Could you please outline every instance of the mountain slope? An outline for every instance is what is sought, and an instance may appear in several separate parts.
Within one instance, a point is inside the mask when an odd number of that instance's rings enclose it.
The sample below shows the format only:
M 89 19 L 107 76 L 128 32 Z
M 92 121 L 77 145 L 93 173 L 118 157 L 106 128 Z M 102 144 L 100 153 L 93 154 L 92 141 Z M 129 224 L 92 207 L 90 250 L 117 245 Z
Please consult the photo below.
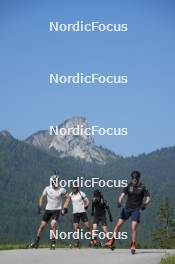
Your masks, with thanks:
M 81 117 L 76 117 L 67 120 L 56 128 L 59 130 L 66 131 L 68 132 L 64 135 L 60 133 L 57 135 L 49 135 L 49 131 L 43 130 L 45 131 L 40 131 L 32 135 L 24 141 L 42 149 L 48 151 L 61 157 L 71 157 L 83 159 L 88 162 L 92 162 L 94 161 L 100 164 L 105 164 L 108 160 L 117 158 L 117 156 L 113 153 L 95 145 L 94 139 L 91 135 L 87 135 L 84 133 L 78 132 L 75 134 L 69 129 L 80 129 L 84 130 L 90 127 L 89 126 L 85 118 Z
M 73 158 L 63 158 L 55 157 L 47 152 L 33 146 L 24 142 L 19 141 L 15 139 L 8 133 L 0 133 L 0 202 L 1 206 L 0 231 L 1 242 L 25 242 L 31 239 L 42 216 L 37 217 L 36 211 L 38 198 L 43 189 L 49 182 L 49 178 L 54 169 L 60 170 L 60 175 L 65 179 L 71 179 L 76 176 L 80 176 L 89 179 L 93 177 L 98 177 L 101 179 L 126 179 L 130 180 L 130 172 L 134 169 L 139 169 L 142 173 L 142 179 L 151 192 L 152 199 L 152 203 L 142 215 L 140 231 L 138 237 L 143 246 L 151 242 L 151 235 L 153 230 L 156 225 L 156 212 L 161 200 L 168 196 L 173 202 L 175 199 L 175 193 L 174 191 L 175 181 L 174 177 L 175 173 L 175 147 L 167 148 L 155 151 L 147 155 L 141 155 L 137 157 L 125 158 L 119 158 L 102 166 L 92 162 L 88 163 L 82 159 L 78 160 Z M 119 211 L 116 207 L 116 199 L 122 188 L 103 188 L 102 190 L 105 198 L 109 201 L 114 219 L 118 216 Z M 72 230 L 71 213 L 68 216 L 60 219 L 60 229 L 65 231 Z M 84 190 L 89 198 L 92 197 L 92 189 L 88 188 Z M 48 240 L 48 230 L 44 236 L 43 240 Z M 124 231 L 128 229 L 130 222 L 124 227 Z M 122 246 L 129 242 L 122 242 Z

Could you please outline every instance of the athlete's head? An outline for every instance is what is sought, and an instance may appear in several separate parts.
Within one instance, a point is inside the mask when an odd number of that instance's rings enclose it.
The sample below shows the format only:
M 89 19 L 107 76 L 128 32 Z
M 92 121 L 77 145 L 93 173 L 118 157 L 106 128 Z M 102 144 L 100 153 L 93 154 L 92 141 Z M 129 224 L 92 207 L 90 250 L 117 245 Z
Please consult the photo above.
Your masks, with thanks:
M 50 178 L 50 187 L 51 185 L 54 189 L 58 188 L 59 182 L 59 176 L 58 176 L 56 171 L 55 170 L 54 175 L 53 174 Z
M 93 195 L 95 199 L 99 200 L 103 197 L 102 196 L 101 192 L 97 189 L 98 190 L 95 190 Z
M 76 178 L 72 183 L 72 191 L 73 193 L 77 193 L 79 191 L 78 186 L 78 182 Z
M 140 180 L 141 174 L 139 171 L 136 170 L 131 173 L 132 182 L 135 186 L 136 185 L 138 184 Z

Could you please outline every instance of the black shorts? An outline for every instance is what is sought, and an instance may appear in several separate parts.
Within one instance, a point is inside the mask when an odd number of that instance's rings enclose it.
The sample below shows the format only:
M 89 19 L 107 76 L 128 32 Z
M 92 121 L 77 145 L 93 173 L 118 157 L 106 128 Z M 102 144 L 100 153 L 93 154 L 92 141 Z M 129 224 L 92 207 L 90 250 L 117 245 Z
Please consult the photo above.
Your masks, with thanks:
M 73 214 L 73 223 L 78 223 L 79 225 L 81 219 L 83 223 L 84 222 L 87 222 L 88 220 L 88 218 L 86 212 L 81 212 L 83 213 L 77 213 Z
M 60 210 L 45 210 L 44 214 L 42 218 L 42 220 L 48 223 L 50 219 L 58 221 L 59 219 L 60 214 Z
M 100 216 L 94 216 L 93 220 L 93 224 L 95 224 L 99 225 L 101 223 L 102 226 L 107 226 L 107 223 L 106 216 L 104 215 Z

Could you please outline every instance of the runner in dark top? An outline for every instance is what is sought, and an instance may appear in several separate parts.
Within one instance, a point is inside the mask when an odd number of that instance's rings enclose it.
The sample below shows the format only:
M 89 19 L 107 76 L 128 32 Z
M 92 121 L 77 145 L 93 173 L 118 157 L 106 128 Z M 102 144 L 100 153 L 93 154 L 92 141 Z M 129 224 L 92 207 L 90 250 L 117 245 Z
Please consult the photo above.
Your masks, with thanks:
M 107 202 L 103 197 L 103 196 L 99 190 L 95 190 L 94 193 L 94 195 L 92 201 L 92 210 L 91 214 L 93 217 L 93 230 L 97 230 L 97 227 L 100 223 L 102 228 L 102 229 L 105 234 L 109 233 L 108 232 L 106 215 L 106 211 L 107 211 L 109 216 L 109 220 L 112 222 L 113 221 L 112 216 L 110 210 L 110 208 Z M 97 244 L 97 238 L 95 238 L 91 241 L 93 242 L 93 246 L 96 246 Z
M 127 201 L 125 206 L 122 210 L 120 214 L 119 218 L 115 226 L 113 233 L 113 238 L 106 243 L 106 246 L 111 247 L 113 246 L 116 237 L 118 232 L 119 232 L 121 226 L 125 221 L 131 217 L 132 224 L 132 233 L 131 252 L 134 254 L 136 250 L 136 228 L 140 221 L 140 210 L 144 210 L 146 207 L 146 205 L 150 203 L 150 195 L 148 191 L 144 185 L 140 181 L 140 177 L 141 175 L 139 171 L 133 171 L 131 174 L 132 181 L 128 185 L 128 186 L 123 189 L 123 191 L 119 197 L 118 202 L 118 208 L 121 208 L 121 203 L 125 196 L 127 196 Z

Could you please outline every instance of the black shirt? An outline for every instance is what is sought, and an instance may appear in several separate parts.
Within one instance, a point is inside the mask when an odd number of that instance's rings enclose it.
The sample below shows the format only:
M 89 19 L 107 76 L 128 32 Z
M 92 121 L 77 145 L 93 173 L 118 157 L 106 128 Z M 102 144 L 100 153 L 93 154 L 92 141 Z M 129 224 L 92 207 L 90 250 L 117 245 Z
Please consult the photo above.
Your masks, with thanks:
M 136 186 L 131 183 L 129 185 L 123 189 L 123 193 L 125 193 L 128 197 L 126 204 L 126 208 L 130 209 L 134 209 L 135 210 L 140 209 L 141 206 L 143 202 L 144 197 L 150 196 L 149 192 L 146 188 L 142 183 L 140 183 L 137 185 Z
M 98 200 L 94 198 L 92 201 L 92 211 L 95 217 L 104 216 L 105 216 L 106 212 L 106 210 L 108 207 L 107 201 L 102 198 L 99 200 Z

